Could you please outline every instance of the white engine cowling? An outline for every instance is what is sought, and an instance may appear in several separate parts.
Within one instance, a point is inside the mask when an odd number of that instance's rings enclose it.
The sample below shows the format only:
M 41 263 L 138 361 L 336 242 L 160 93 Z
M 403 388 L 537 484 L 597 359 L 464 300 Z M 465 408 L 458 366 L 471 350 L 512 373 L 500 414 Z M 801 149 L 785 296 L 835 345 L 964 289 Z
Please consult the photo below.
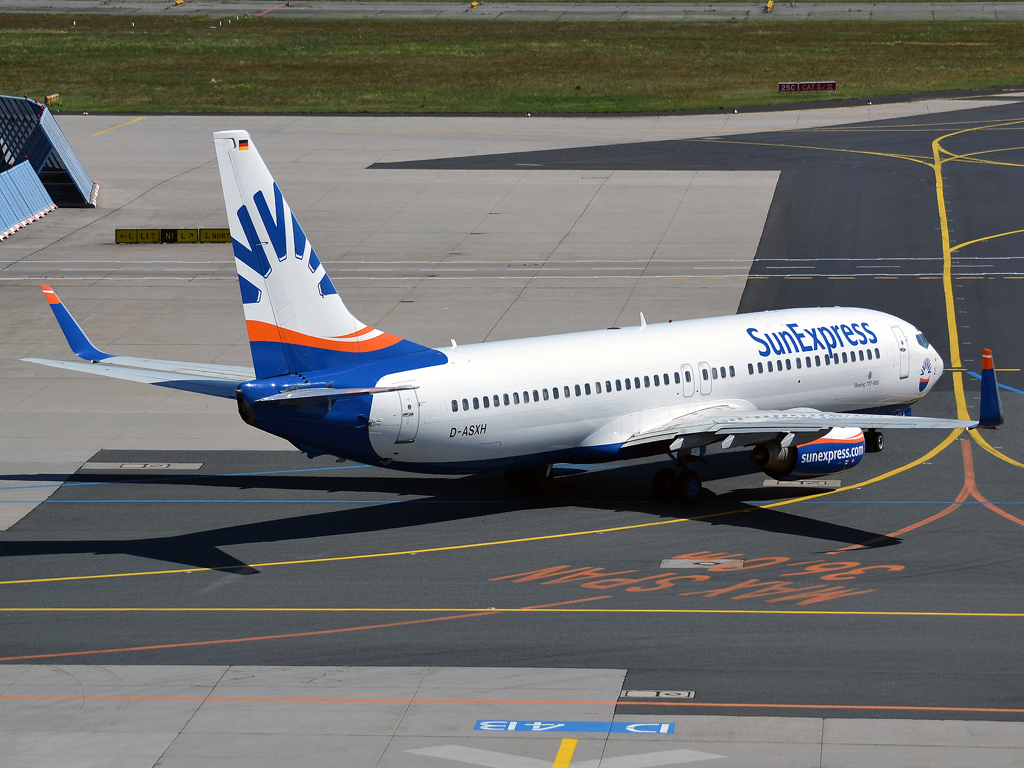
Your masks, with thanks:
M 865 438 L 863 432 L 856 428 L 833 428 L 827 434 L 813 441 L 795 446 L 783 447 L 778 443 L 768 443 L 756 446 L 751 455 L 752 460 L 769 476 L 778 480 L 796 480 L 823 476 L 845 471 L 857 465 L 865 454 Z

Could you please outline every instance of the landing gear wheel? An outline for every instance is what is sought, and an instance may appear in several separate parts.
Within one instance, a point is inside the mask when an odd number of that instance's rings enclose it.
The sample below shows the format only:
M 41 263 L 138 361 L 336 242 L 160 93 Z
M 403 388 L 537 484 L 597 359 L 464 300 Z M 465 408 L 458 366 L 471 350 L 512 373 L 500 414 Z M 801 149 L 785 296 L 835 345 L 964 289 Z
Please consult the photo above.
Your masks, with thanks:
M 683 503 L 692 503 L 696 501 L 700 495 L 702 488 L 702 482 L 699 476 L 693 470 L 683 469 L 676 476 L 671 485 L 672 494 L 675 499 Z
M 553 473 L 553 465 L 540 465 L 510 470 L 506 471 L 504 476 L 507 487 L 514 493 L 531 493 L 540 491 L 549 487 L 552 481 Z
M 870 453 L 874 453 L 881 452 L 884 447 L 884 442 L 882 433 L 877 431 L 872 430 L 865 433 L 865 452 Z
M 672 485 L 676 477 L 676 473 L 673 469 L 667 468 L 662 468 L 656 472 L 652 480 L 652 494 L 657 501 L 664 502 L 668 502 L 674 500 L 674 495 L 672 491 Z

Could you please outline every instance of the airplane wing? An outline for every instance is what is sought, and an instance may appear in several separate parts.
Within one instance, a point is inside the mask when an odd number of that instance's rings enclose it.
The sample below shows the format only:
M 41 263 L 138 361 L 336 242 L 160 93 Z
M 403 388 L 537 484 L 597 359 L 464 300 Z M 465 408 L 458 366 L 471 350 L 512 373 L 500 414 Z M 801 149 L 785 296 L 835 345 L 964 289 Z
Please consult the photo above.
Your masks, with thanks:
M 196 363 L 112 355 L 99 350 L 90 340 L 50 287 L 43 285 L 42 289 L 59 324 L 73 352 L 88 363 L 69 362 L 26 357 L 24 361 L 60 368 L 221 397 L 234 399 L 236 390 L 241 383 L 255 378 L 254 369 L 246 367 Z
M 750 437 L 775 433 L 801 433 L 820 432 L 839 427 L 867 429 L 971 429 L 978 426 L 978 421 L 973 421 L 920 417 L 828 412 L 804 408 L 788 410 L 762 410 L 740 407 L 713 406 L 691 412 L 636 433 L 625 441 L 623 448 L 654 442 L 671 441 L 691 435 Z

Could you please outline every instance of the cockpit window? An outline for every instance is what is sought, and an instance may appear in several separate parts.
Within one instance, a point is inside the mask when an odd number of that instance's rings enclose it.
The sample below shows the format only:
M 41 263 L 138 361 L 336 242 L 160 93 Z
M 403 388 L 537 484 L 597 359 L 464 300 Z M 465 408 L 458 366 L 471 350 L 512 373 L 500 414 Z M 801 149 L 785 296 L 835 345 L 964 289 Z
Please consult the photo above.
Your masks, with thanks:
M 919 345 L 924 349 L 928 349 L 929 344 L 924 334 L 919 332 L 916 336 L 916 339 Z

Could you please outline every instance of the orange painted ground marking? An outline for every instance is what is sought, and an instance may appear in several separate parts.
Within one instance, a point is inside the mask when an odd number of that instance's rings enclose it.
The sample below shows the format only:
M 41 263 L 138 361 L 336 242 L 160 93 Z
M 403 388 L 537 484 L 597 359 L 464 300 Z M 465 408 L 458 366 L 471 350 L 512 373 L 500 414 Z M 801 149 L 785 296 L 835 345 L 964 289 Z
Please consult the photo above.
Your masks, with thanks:
M 987 500 L 980 492 L 977 487 L 970 441 L 961 439 L 964 468 L 964 484 L 953 503 L 939 512 L 925 519 L 884 536 L 873 539 L 861 544 L 853 545 L 832 551 L 828 554 L 836 554 L 870 546 L 880 541 L 898 536 L 919 528 L 944 517 L 959 508 L 969 498 L 973 498 L 989 509 L 1007 519 L 1024 527 L 1024 521 L 1003 510 Z
M 613 706 L 625 703 L 635 706 L 729 708 L 809 709 L 872 711 L 892 711 L 1024 714 L 1024 709 L 1016 708 L 949 707 L 931 706 L 807 704 L 726 703 L 667 701 L 634 701 L 624 702 L 617 700 L 593 701 L 567 700 L 466 699 L 354 698 L 218 697 L 104 696 L 79 695 L 75 696 L 47 695 L 0 695 L 0 700 L 52 701 L 188 701 L 211 702 L 294 703 L 386 703 L 421 704 L 428 703 L 466 705 L 495 704 L 552 705 L 584 705 Z
M 373 629 L 379 629 L 500 614 L 501 610 L 488 610 L 480 612 L 399 622 L 296 633 L 259 636 L 155 645 L 31 655 L 6 657 L 1 657 L 0 661 L 9 661 L 78 656 L 191 647 L 258 641 L 306 637 L 335 634 Z M 612 597 L 605 595 L 564 602 L 527 607 L 521 610 L 541 609 L 582 602 L 586 602 Z

